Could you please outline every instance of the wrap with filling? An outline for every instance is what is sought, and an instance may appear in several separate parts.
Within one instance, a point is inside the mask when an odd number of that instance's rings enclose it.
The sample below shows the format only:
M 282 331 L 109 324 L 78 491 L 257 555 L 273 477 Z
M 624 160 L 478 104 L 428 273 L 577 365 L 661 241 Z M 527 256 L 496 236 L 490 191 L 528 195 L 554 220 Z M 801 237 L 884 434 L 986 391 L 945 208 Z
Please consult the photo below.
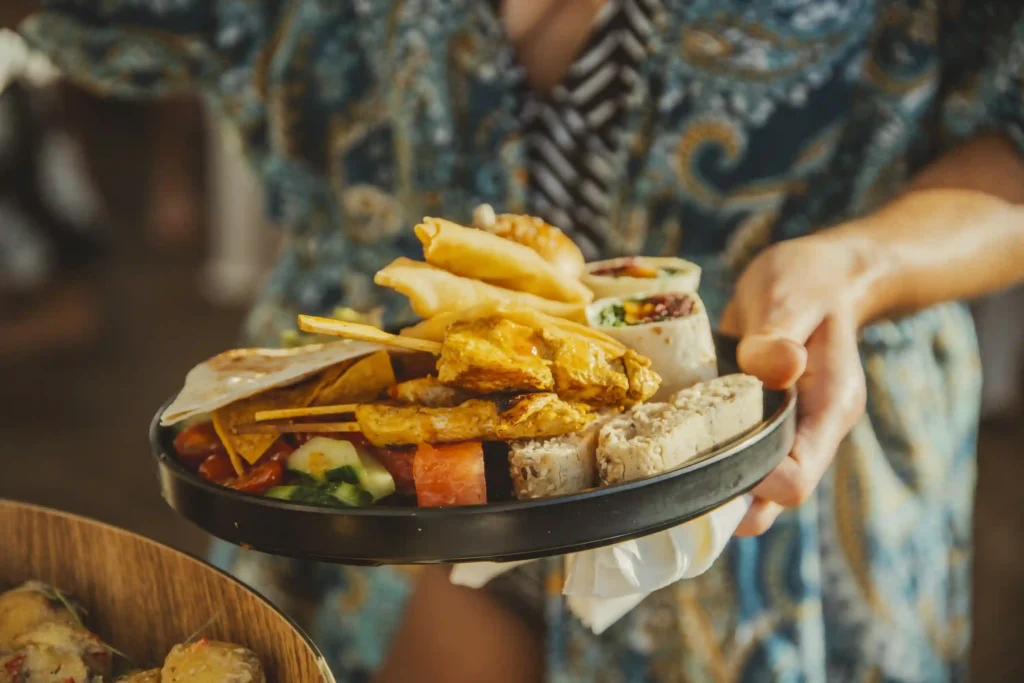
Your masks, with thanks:
M 662 377 L 661 387 L 651 400 L 659 401 L 680 390 L 717 376 L 717 359 L 709 320 L 702 301 L 695 293 L 677 293 L 608 298 L 596 301 L 587 308 L 588 321 L 592 327 L 619 341 L 639 354 L 650 359 L 652 370 Z
M 683 259 L 671 257 L 641 257 L 637 256 L 613 259 L 589 263 L 586 267 L 586 272 L 581 279 L 583 284 L 599 299 L 603 298 L 671 292 L 696 292 L 700 284 L 701 270 L 699 266 Z
M 369 355 L 388 348 L 378 344 L 346 340 L 329 343 L 309 345 L 290 349 L 245 348 L 225 351 L 195 366 L 186 376 L 183 388 L 161 415 L 161 426 L 169 426 L 208 414 L 219 408 L 273 388 L 293 385 L 331 367 Z

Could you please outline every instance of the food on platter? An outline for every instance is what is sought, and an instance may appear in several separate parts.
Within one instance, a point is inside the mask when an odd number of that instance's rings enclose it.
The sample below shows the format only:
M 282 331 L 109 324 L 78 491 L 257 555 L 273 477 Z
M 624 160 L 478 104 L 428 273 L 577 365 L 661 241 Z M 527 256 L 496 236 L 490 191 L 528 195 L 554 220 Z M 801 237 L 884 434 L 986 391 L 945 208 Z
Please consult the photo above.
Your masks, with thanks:
M 574 303 L 589 303 L 593 298 L 592 293 L 577 277 L 565 274 L 529 247 L 482 230 L 467 228 L 443 219 L 425 217 L 422 223 L 416 226 L 415 232 L 423 245 L 425 260 L 429 264 L 460 276 L 474 279 L 507 289 L 532 294 L 555 301 Z
M 481 281 L 459 276 L 428 264 L 401 257 L 376 273 L 374 280 L 376 284 L 393 289 L 408 297 L 412 309 L 419 317 L 428 318 L 441 314 L 458 311 L 484 303 L 495 301 L 543 312 L 555 316 L 578 321 L 584 320 L 585 302 L 569 303 L 547 299 L 533 294 L 499 287 Z
M 598 439 L 597 454 L 599 477 L 602 485 L 611 485 L 659 474 L 675 468 L 748 432 L 762 421 L 762 387 L 760 381 L 748 375 L 737 374 L 723 376 L 682 391 L 666 403 L 643 404 L 613 418 L 602 428 Z
M 348 307 L 336 307 L 328 317 L 339 320 L 369 325 L 379 327 L 383 326 L 383 308 L 376 308 L 366 313 L 360 312 Z M 334 338 L 306 334 L 297 329 L 297 328 L 284 330 L 281 334 L 281 347 L 286 348 L 295 348 L 309 345 L 334 341 Z
M 438 315 L 401 331 L 401 335 L 429 341 L 442 342 L 448 329 L 453 323 L 472 321 L 490 317 L 499 316 L 536 330 L 556 330 L 563 333 L 579 335 L 598 345 L 609 354 L 615 356 L 623 354 L 626 350 L 625 346 L 607 335 L 588 326 L 533 310 L 504 304 L 500 302 L 490 301 L 468 309 Z
M 381 349 L 379 345 L 356 343 L 340 344 L 336 342 L 329 344 L 315 344 L 292 349 L 235 349 L 224 352 L 197 365 L 187 375 L 182 389 L 161 416 L 161 424 L 167 426 L 205 416 L 216 409 L 272 388 L 291 385 L 308 378 L 330 367 L 355 360 Z
M 697 293 L 670 292 L 666 293 L 602 299 L 588 307 L 588 319 L 593 327 L 616 339 L 635 352 L 650 359 L 651 369 L 664 379 L 654 400 L 663 400 L 671 394 L 701 381 L 709 380 L 717 375 L 717 363 L 713 337 L 707 313 Z
M 342 339 L 283 351 L 248 349 L 221 354 L 190 371 L 183 390 L 160 419 L 164 426 L 180 425 L 172 446 L 181 465 L 214 484 L 295 504 L 359 507 L 373 505 L 477 505 L 509 498 L 530 499 L 566 494 L 663 472 L 737 436 L 739 426 L 761 421 L 761 384 L 738 375 L 716 381 L 717 365 L 708 316 L 699 297 L 691 290 L 606 298 L 586 306 L 577 286 L 582 268 L 568 274 L 578 252 L 557 229 L 529 217 L 488 214 L 484 207 L 476 215 L 477 230 L 429 217 L 416 228 L 428 263 L 399 258 L 376 274 L 375 282 L 405 294 L 423 321 L 395 335 L 351 319 L 299 316 L 298 327 L 310 340 Z M 700 275 L 683 260 L 658 261 L 664 278 Z M 642 279 L 644 262 L 621 271 L 633 279 Z
M 537 217 L 512 214 L 496 214 L 491 206 L 485 204 L 477 207 L 473 217 L 474 227 L 484 230 L 503 238 L 529 247 L 535 251 L 546 261 L 555 266 L 567 276 L 578 278 L 583 274 L 585 264 L 583 254 L 575 243 L 559 229 Z
M 573 493 L 597 486 L 598 482 L 596 456 L 597 441 L 601 428 L 618 412 L 607 410 L 579 431 L 548 439 L 533 439 L 515 442 L 510 445 L 509 464 L 516 497 L 520 499 L 531 499 Z
M 472 398 L 469 394 L 456 388 L 445 386 L 435 375 L 428 375 L 396 384 L 387 390 L 387 394 L 390 399 L 398 404 L 415 405 L 434 408 L 447 408 L 456 406 Z
M 122 655 L 84 625 L 85 612 L 57 588 L 37 581 L 29 581 L 0 595 L 0 682 L 21 683 L 99 683 L 116 680 L 131 683 L 163 683 L 185 681 L 192 683 L 223 683 L 227 681 L 249 681 L 253 683 L 265 683 L 263 668 L 256 654 L 240 645 L 210 641 L 205 639 L 176 646 L 168 655 L 162 667 L 128 673 L 115 680 L 114 675 L 135 667 Z
M 597 299 L 667 292 L 696 292 L 700 284 L 701 270 L 699 266 L 686 260 L 672 257 L 644 257 L 634 256 L 587 263 L 586 271 L 581 280 Z
M 661 379 L 649 369 L 649 360 L 630 350 L 609 354 L 604 345 L 593 342 L 590 337 L 542 327 L 537 328 L 521 324 L 501 315 L 477 319 L 454 322 L 448 326 L 442 343 L 427 342 L 388 335 L 374 328 L 300 315 L 300 328 L 323 334 L 334 334 L 351 339 L 373 340 L 401 347 L 432 351 L 440 356 L 437 366 L 437 377 L 441 384 L 476 394 L 531 392 L 555 392 L 562 398 L 600 405 L 630 405 L 647 399 L 658 390 Z
M 485 466 L 483 447 L 480 442 L 464 442 L 455 444 L 441 445 L 420 444 L 416 450 L 413 462 L 414 480 L 417 502 L 420 507 L 482 504 L 487 502 Z

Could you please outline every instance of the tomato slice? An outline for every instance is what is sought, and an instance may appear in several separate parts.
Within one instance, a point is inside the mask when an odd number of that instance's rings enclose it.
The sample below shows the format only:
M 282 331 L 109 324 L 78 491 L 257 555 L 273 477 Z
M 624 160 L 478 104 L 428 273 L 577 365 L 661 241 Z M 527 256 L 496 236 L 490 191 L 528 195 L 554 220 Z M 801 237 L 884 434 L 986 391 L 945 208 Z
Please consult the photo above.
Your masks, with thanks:
M 413 464 L 416 494 L 419 507 L 470 505 L 486 503 L 486 485 L 483 447 L 479 441 L 435 446 L 421 443 L 416 452 Z
M 417 449 L 408 448 L 404 449 L 375 448 L 370 451 L 391 475 L 395 482 L 397 495 L 412 496 L 416 494 L 416 489 L 414 471 L 414 461 Z
M 203 422 L 181 430 L 176 436 L 173 445 L 175 451 L 182 464 L 192 469 L 196 468 L 210 456 L 219 453 L 226 453 L 226 450 L 216 432 L 212 422 Z

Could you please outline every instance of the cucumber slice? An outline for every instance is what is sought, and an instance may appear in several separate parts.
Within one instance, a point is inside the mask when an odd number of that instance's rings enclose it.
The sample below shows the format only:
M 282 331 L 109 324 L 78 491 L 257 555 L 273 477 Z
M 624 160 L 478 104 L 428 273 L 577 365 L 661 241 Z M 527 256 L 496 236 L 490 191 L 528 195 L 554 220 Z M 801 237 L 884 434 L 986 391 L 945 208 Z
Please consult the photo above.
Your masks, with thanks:
M 322 483 L 348 484 L 356 486 L 369 494 L 375 501 L 395 493 L 395 483 L 389 472 L 370 454 L 355 447 L 350 441 L 318 437 L 312 439 L 290 455 L 287 464 L 288 469 Z
M 334 498 L 347 506 L 356 507 L 363 507 L 371 505 L 374 501 L 371 494 L 357 486 L 350 483 L 342 482 L 334 487 L 332 491 Z
M 292 500 L 292 496 L 299 487 L 297 486 L 276 486 L 267 491 L 264 496 L 282 500 Z

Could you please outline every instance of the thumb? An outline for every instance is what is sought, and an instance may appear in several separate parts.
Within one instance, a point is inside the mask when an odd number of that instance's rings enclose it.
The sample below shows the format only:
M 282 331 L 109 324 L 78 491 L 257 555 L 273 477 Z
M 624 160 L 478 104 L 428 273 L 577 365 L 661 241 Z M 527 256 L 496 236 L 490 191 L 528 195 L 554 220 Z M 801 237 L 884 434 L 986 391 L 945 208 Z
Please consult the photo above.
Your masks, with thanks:
M 804 344 L 824 318 L 823 312 L 814 306 L 805 305 L 799 306 L 776 303 L 750 312 L 745 316 L 743 333 L 737 354 L 739 367 L 746 373 L 753 375 L 762 380 L 769 389 L 786 389 L 797 381 L 806 368 L 807 354 Z

